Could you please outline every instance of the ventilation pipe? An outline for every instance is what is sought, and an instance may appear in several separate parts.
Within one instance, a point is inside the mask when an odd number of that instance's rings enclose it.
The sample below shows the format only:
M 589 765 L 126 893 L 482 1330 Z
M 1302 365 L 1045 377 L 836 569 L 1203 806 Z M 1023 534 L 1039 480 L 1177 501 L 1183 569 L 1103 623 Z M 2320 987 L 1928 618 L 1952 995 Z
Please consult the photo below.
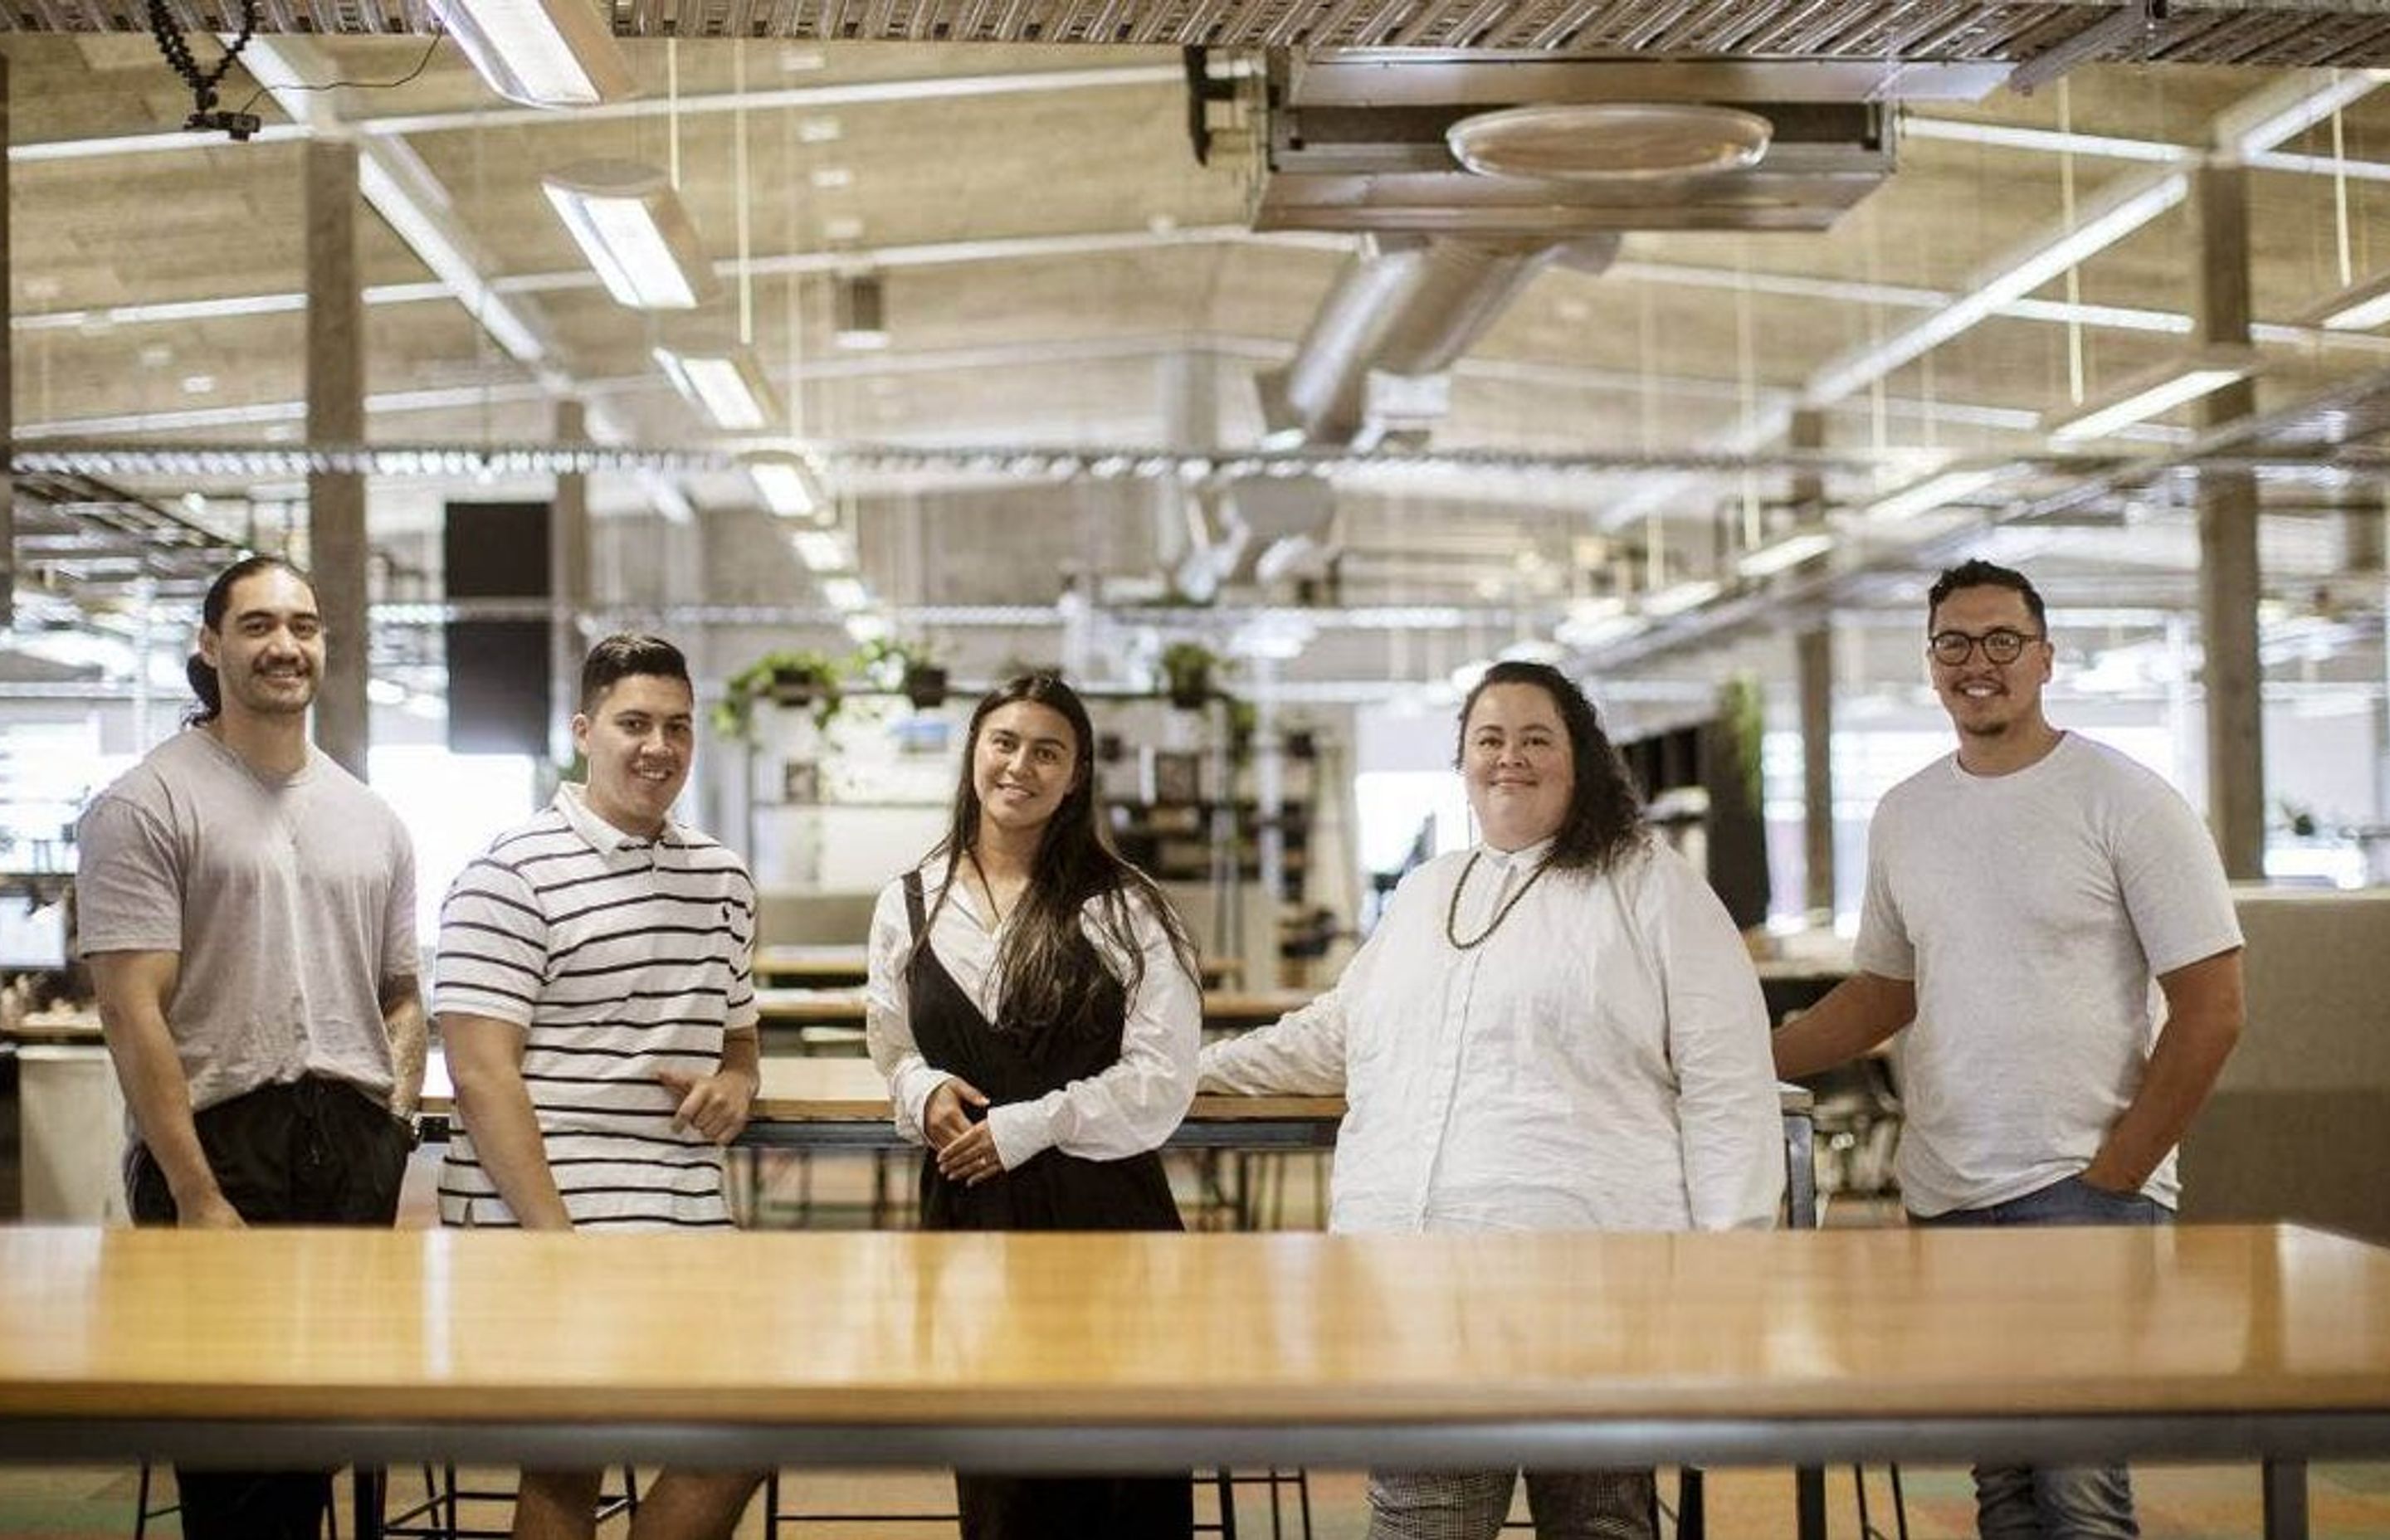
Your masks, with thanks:
M 1556 261 L 1590 275 L 1604 271 L 1618 251 L 1619 237 L 1602 232 L 1558 243 L 1546 239 L 1468 239 L 1398 234 L 1368 234 L 1330 290 L 1289 365 L 1258 377 L 1267 444 L 1277 449 L 1306 445 L 1371 447 L 1388 439 L 1419 440 L 1446 409 L 1448 367 L 1475 342 L 1544 266 Z

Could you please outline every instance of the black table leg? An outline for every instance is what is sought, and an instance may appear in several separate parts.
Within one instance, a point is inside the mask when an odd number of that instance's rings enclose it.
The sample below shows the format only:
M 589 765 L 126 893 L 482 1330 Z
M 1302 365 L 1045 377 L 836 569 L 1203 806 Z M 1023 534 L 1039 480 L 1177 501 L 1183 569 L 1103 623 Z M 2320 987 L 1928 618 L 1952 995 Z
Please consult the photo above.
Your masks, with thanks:
M 1796 1533 L 1800 1540 L 1827 1540 L 1825 1471 L 1820 1468 L 1801 1467 L 1794 1470 L 1796 1500 Z
M 353 1469 L 353 1521 L 355 1540 L 382 1540 L 386 1472 L 381 1467 L 359 1465 Z
M 2267 1459 L 2262 1467 L 2264 1534 L 2268 1540 L 2305 1540 L 2308 1534 L 2306 1464 L 2303 1459 Z

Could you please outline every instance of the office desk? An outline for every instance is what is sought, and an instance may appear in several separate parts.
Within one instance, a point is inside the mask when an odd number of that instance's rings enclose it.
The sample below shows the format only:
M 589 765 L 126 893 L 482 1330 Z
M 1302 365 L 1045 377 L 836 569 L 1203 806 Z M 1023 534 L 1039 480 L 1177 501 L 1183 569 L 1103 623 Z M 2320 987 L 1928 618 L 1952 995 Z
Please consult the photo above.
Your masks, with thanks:
M 2304 1458 L 2390 1457 L 2390 1251 L 2291 1226 L 2142 1228 L 1425 1236 L 820 1233 L 545 1236 L 490 1231 L 0 1229 L 0 1458 L 614 1463 L 1137 1469 L 1213 1464 L 1591 1466 L 2148 1457 L 2270 1460 L 2268 1534 L 2303 1534 Z

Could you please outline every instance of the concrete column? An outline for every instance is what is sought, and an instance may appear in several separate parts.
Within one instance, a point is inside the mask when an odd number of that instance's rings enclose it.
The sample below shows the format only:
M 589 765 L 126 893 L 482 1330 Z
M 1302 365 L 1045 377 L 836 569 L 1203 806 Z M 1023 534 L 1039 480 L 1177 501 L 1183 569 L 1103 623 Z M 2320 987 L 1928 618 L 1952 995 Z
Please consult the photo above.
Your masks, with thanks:
M 592 590 L 591 533 L 585 472 L 561 472 L 555 479 L 549 526 L 550 587 L 552 619 L 551 757 L 559 764 L 569 764 L 573 756 L 569 719 L 578 709 L 577 692 L 580 665 L 586 650 L 580 621 L 590 608 Z M 587 442 L 585 405 L 569 398 L 557 403 L 555 436 L 559 444 L 578 444 Z M 687 651 L 692 639 L 672 637 Z
M 13 623 L 13 593 L 16 572 L 13 466 L 13 360 L 11 352 L 13 269 L 10 258 L 9 197 L 7 149 L 13 142 L 7 59 L 0 56 L 0 627 Z
M 355 246 L 359 160 L 354 144 L 314 138 L 305 145 L 303 174 L 307 263 L 306 361 L 307 441 L 311 446 L 362 443 L 365 438 L 363 313 Z M 366 687 L 368 674 L 367 562 L 364 477 L 356 472 L 318 472 L 309 474 L 309 563 L 328 634 L 326 671 L 315 707 L 315 729 L 318 746 L 354 775 L 364 777 L 369 742 Z
M 2259 586 L 2257 489 L 2254 472 L 2203 468 L 2198 474 L 2197 504 L 2202 559 L 2200 581 L 2206 728 L 2208 818 L 2229 877 L 2253 880 L 2263 877 L 2265 783 L 2257 629 Z M 2246 171 L 2239 165 L 2209 163 L 2191 173 L 2191 209 L 2196 233 L 2192 345 L 2248 343 L 2251 311 Z M 2255 410 L 2255 385 L 2244 381 L 2207 396 L 2194 406 L 2194 426 L 2204 431 L 2248 416 Z
M 2390 517 L 2386 517 L 2383 503 L 2379 501 L 2346 508 L 2341 515 L 2344 544 L 2343 571 L 2352 575 L 2380 577 L 2385 571 L 2385 545 L 2390 543 Z
M 1799 706 L 1804 761 L 1805 851 L 1805 905 L 1813 920 L 1831 925 L 1836 904 L 1836 867 L 1831 764 L 1832 703 L 1832 632 L 1827 624 L 1800 632 L 1795 637 Z

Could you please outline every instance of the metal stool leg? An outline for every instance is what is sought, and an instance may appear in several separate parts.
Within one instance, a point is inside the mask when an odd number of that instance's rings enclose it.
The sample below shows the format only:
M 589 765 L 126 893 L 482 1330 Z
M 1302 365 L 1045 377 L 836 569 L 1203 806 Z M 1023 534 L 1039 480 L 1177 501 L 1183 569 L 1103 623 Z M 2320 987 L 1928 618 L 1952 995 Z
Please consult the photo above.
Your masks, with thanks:
M 1676 1534 L 1678 1540 L 1705 1540 L 1705 1497 L 1704 1474 L 1702 1469 L 1695 1467 L 1680 1467 L 1678 1470 L 1678 1495 Z

